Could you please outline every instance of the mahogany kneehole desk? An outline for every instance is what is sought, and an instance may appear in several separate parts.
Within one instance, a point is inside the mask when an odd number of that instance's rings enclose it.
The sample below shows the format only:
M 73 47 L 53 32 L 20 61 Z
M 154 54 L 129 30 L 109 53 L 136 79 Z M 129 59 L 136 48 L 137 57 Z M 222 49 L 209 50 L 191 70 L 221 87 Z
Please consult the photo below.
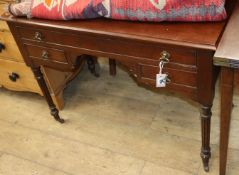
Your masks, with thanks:
M 30 66 L 43 92 L 51 111 L 51 113 L 58 122 L 65 122 L 60 118 L 45 83 L 39 66 L 43 66 L 63 71 L 72 71 L 80 64 L 82 55 L 86 55 L 101 56 L 110 58 L 110 63 L 114 60 L 118 61 L 123 65 L 139 84 L 155 88 L 156 80 L 156 75 L 159 71 L 159 62 L 166 57 L 170 60 L 165 66 L 164 71 L 168 73 L 170 81 L 164 89 L 179 93 L 199 103 L 201 107 L 201 120 L 202 144 L 201 155 L 205 170 L 209 170 L 208 164 L 210 156 L 210 126 L 211 110 L 214 93 L 215 80 L 217 75 L 216 69 L 213 65 L 213 56 L 217 46 L 217 43 L 224 29 L 225 22 L 205 23 L 147 23 L 120 21 L 116 21 L 104 19 L 100 19 L 84 21 L 53 21 L 19 18 L 14 18 L 10 16 L 2 15 L 2 19 L 7 21 L 10 28 L 15 38 L 27 65 Z M 197 116 L 193 116 L 197 121 Z

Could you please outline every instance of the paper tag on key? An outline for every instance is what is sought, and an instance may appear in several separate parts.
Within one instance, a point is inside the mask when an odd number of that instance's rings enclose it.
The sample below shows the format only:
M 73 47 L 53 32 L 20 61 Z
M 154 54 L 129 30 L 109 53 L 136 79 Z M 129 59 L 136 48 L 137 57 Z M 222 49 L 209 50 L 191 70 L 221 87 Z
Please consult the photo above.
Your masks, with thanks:
M 166 87 L 166 84 L 167 74 L 160 74 L 160 73 L 156 75 L 156 87 Z
M 162 61 L 160 61 L 159 66 L 159 72 L 156 76 L 156 87 L 166 87 L 166 80 L 168 75 L 166 74 L 161 73 L 163 72 L 164 62 Z

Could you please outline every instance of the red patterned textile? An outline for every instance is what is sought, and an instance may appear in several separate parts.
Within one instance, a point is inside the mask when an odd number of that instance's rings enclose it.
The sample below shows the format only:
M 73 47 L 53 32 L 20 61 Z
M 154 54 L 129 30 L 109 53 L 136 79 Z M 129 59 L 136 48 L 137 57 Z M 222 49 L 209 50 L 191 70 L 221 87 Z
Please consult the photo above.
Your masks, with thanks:
M 59 20 L 80 19 L 96 18 L 101 17 L 124 20 L 151 21 L 215 21 L 219 21 L 225 19 L 227 15 L 224 7 L 225 3 L 225 0 L 31 0 L 31 17 L 35 17 L 39 18 Z
M 101 4 L 103 0 L 32 0 L 31 12 L 31 16 L 34 17 L 47 19 L 62 20 L 77 19 L 96 18 L 101 16 L 93 9 L 98 5 Z
M 226 18 L 226 12 L 224 7 L 225 3 L 225 0 L 140 0 L 142 1 L 136 0 L 111 0 L 110 9 L 111 13 L 110 17 L 116 19 L 136 20 L 145 21 L 217 21 L 222 20 Z

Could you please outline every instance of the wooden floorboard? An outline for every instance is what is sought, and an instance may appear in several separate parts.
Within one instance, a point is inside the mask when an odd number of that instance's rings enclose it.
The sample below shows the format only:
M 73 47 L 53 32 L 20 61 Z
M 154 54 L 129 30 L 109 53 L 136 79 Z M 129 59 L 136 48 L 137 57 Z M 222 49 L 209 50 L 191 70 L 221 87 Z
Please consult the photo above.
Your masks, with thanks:
M 44 98 L 32 93 L 13 92 L 4 89 L 0 89 L 0 174 L 7 175 L 31 175 L 35 174 L 54 175 L 82 175 L 162 175 L 205 175 L 199 154 L 200 150 L 200 126 L 199 111 L 196 103 L 170 93 L 156 93 L 139 86 L 122 70 L 118 69 L 116 78 L 109 76 L 108 67 L 105 60 L 100 60 L 101 68 L 101 78 L 95 78 L 86 69 L 70 84 L 65 91 L 66 106 L 60 115 L 68 121 L 62 125 L 54 121 L 51 117 Z M 228 175 L 237 175 L 239 171 L 239 139 L 238 130 L 239 120 L 238 115 L 239 94 L 234 97 L 235 106 L 233 113 L 229 147 L 228 170 Z M 219 114 L 219 94 L 218 89 L 214 101 L 212 123 L 212 158 L 210 163 L 211 171 L 206 175 L 218 175 Z M 13 166 L 17 169 L 18 174 L 14 173 Z

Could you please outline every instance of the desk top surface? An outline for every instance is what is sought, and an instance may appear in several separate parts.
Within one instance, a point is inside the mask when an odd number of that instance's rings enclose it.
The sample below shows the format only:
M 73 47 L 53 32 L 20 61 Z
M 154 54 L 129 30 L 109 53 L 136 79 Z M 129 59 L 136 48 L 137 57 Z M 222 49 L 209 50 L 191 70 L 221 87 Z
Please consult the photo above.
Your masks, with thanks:
M 110 36 L 149 41 L 180 45 L 180 46 L 184 46 L 200 48 L 212 50 L 216 50 L 217 43 L 224 29 L 225 22 L 202 22 L 198 23 L 172 22 L 163 22 L 159 23 L 139 22 L 119 21 L 106 19 L 82 20 L 64 21 L 55 21 L 35 19 L 15 18 L 6 13 L 2 15 L 1 14 L 0 19 L 2 19 L 11 22 L 17 22 L 17 23 L 43 26 L 52 27 L 63 30 L 79 31 L 83 32 L 92 33 Z
M 235 7 L 234 11 L 229 21 L 221 39 L 215 54 L 214 57 L 214 63 L 217 65 L 231 67 L 239 68 L 239 2 L 238 2 Z

